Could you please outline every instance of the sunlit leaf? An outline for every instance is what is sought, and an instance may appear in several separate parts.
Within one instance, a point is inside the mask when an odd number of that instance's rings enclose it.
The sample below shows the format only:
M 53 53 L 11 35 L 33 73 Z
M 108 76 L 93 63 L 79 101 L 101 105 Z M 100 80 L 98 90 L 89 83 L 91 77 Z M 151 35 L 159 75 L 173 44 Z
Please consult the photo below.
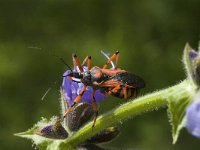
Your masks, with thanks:
M 173 144 L 175 144 L 176 143 L 179 136 L 179 134 L 182 128 L 185 127 L 185 114 L 186 108 L 190 102 L 191 101 L 191 97 L 188 96 L 187 98 L 183 97 L 182 99 L 181 97 L 181 93 L 177 93 L 177 94 L 171 97 L 170 96 L 168 107 L 168 114 L 169 120 L 172 126 L 172 132 Z

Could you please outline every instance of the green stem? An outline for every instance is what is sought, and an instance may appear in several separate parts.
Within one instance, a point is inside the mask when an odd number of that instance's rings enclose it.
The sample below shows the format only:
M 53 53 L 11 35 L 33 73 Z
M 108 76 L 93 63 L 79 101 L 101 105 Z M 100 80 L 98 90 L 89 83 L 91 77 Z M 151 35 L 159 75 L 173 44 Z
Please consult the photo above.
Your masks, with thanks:
M 78 131 L 74 133 L 71 137 L 67 138 L 64 142 L 61 143 L 60 148 L 61 149 L 71 149 L 82 143 L 86 140 L 94 135 L 100 131 L 106 128 L 118 123 L 123 120 L 127 119 L 131 117 L 134 117 L 142 113 L 145 113 L 153 110 L 157 110 L 162 107 L 167 105 L 170 98 L 171 97 L 181 92 L 182 98 L 185 97 L 191 96 L 191 91 L 195 88 L 189 85 L 191 85 L 188 81 L 184 81 L 172 87 L 170 87 L 166 89 L 158 91 L 155 92 L 128 102 L 109 112 L 103 115 L 99 116 L 96 122 L 94 129 L 92 129 L 92 122 L 89 123 L 82 128 Z

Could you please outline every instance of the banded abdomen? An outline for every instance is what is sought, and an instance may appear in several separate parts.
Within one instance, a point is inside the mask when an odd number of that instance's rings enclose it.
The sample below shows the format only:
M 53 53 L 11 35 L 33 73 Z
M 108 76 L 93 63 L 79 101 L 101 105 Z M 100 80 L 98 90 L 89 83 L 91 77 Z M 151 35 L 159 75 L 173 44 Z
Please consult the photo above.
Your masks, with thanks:
M 128 99 L 133 98 L 137 96 L 139 91 L 137 88 L 126 88 L 126 91 L 122 85 L 121 85 L 119 89 L 112 91 L 114 88 L 108 88 L 107 94 L 108 92 L 108 94 L 113 96 L 116 97 L 123 99 Z

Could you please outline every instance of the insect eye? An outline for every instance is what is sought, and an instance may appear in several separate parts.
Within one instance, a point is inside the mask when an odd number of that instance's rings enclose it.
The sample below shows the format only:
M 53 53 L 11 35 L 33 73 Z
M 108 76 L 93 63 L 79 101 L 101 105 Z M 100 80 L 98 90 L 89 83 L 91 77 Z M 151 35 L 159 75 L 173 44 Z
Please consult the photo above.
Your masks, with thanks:
M 90 76 L 91 75 L 89 71 L 88 71 L 84 73 L 86 77 L 87 76 Z

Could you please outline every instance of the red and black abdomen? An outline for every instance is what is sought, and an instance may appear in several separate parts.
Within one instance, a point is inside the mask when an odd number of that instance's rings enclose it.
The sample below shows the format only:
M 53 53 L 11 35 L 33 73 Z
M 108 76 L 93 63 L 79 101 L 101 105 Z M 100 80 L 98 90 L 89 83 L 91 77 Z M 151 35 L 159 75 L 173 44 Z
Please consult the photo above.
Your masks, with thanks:
M 126 72 L 122 72 L 120 73 L 119 73 L 112 77 L 112 79 L 114 79 L 121 82 L 123 84 L 129 86 L 131 86 L 138 89 L 143 88 L 145 87 L 145 83 L 143 79 L 140 77 L 136 75 Z
M 126 92 L 127 98 L 128 99 L 132 98 L 137 97 L 139 90 L 135 88 L 127 88 Z M 115 92 L 110 93 L 110 95 L 111 95 L 118 98 L 125 99 L 125 96 L 124 91 L 122 85 L 120 89 L 119 89 Z
M 143 79 L 136 75 L 126 72 L 122 72 L 115 75 L 116 76 L 111 77 L 111 79 L 119 82 L 120 86 L 116 91 L 110 93 L 110 95 L 120 98 L 127 99 L 134 97 L 136 97 L 139 91 L 139 89 L 140 89 L 145 87 L 145 83 Z M 113 91 L 111 90 L 115 87 L 111 87 L 110 86 L 109 91 Z M 124 87 L 126 87 L 126 90 L 124 90 Z

